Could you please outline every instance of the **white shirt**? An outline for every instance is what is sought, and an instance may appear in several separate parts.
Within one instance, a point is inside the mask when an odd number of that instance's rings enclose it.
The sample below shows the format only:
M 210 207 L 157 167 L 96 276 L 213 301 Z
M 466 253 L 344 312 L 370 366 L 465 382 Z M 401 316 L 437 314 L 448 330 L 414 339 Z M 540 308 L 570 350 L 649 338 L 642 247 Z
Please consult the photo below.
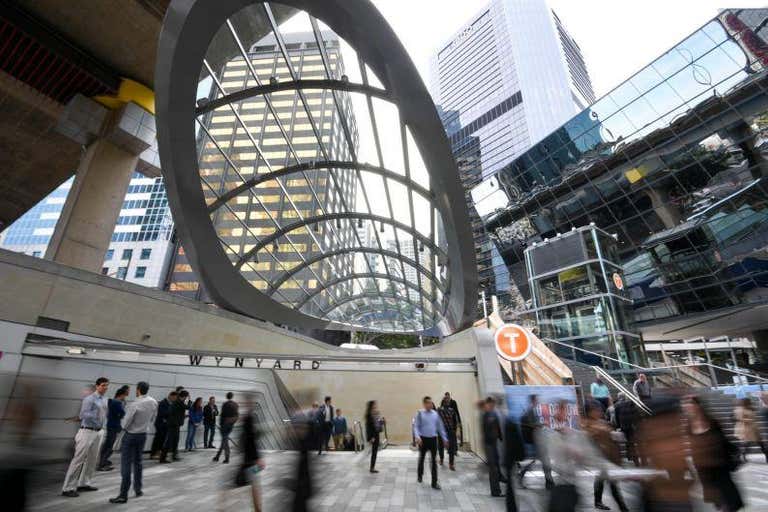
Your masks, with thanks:
M 325 408 L 325 418 L 326 422 L 331 422 L 332 420 L 331 415 L 332 417 L 332 408 L 330 405 L 326 405 Z
M 144 395 L 134 401 L 129 403 L 126 410 L 126 414 L 123 420 L 123 427 L 126 432 L 134 434 L 147 433 L 149 426 L 153 424 L 157 412 L 158 404 L 153 397 Z

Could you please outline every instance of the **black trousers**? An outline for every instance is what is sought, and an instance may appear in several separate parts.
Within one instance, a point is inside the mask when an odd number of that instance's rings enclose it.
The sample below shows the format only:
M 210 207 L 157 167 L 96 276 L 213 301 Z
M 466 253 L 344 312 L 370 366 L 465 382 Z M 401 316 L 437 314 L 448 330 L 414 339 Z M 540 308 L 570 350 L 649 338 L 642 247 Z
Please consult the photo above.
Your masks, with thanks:
M 154 454 L 162 450 L 165 443 L 165 439 L 167 434 L 167 425 L 159 425 L 155 424 L 155 434 L 153 440 L 151 449 L 151 453 Z
M 618 483 L 612 481 L 608 481 L 612 495 L 614 499 L 619 507 L 620 511 L 624 511 L 628 510 L 620 490 Z M 594 501 L 596 505 L 602 503 L 602 497 L 605 483 L 605 479 L 597 477 L 594 483 Z
M 431 481 L 432 485 L 436 485 L 438 481 L 437 464 L 436 460 L 437 444 L 437 437 L 421 437 L 421 444 L 419 448 L 419 457 L 418 462 L 417 475 L 420 479 L 423 477 L 424 469 L 424 460 L 427 452 L 430 452 L 430 459 Z
M 508 478 L 506 484 L 506 495 L 505 499 L 506 503 L 506 508 L 507 512 L 517 512 L 518 510 L 516 500 L 514 482 L 514 478 Z M 514 474 L 514 467 L 506 466 L 507 472 L 508 477 Z
M 484 447 L 486 455 L 489 472 L 490 490 L 492 496 L 500 495 L 501 491 L 500 482 L 502 479 L 500 468 L 500 462 L 497 445 L 496 443 L 485 443 Z
M 215 424 L 204 424 L 204 446 L 205 448 L 214 446 L 213 445 L 215 430 Z
M 180 435 L 180 426 L 169 426 L 167 430 L 166 438 L 165 443 L 161 452 L 161 459 L 165 459 L 168 452 L 171 452 L 173 459 L 177 458 L 178 446 L 179 439 Z
M 328 446 L 329 442 L 332 432 L 333 428 L 333 424 L 330 422 L 321 422 L 318 443 L 318 454 L 320 454 L 323 450 L 328 451 Z
M 223 451 L 225 456 L 225 461 L 228 461 L 230 457 L 230 448 L 229 443 L 231 434 L 233 429 L 233 425 L 229 425 L 225 426 L 221 426 L 221 437 L 220 446 L 215 459 L 218 459 Z
M 101 448 L 99 460 L 97 468 L 104 468 L 111 465 L 109 459 L 113 452 L 113 446 L 121 429 L 119 428 L 107 428 L 107 432 Z
M 380 442 L 380 437 L 378 433 L 372 438 L 371 449 L 370 470 L 374 470 L 377 457 L 377 453 L 379 448 Z
M 444 454 L 447 448 L 449 459 L 449 466 L 453 468 L 455 461 L 455 455 L 457 451 L 457 441 L 456 432 L 447 430 L 448 440 L 447 447 L 442 438 L 438 438 L 438 448 L 439 458 L 442 465 L 444 458 Z

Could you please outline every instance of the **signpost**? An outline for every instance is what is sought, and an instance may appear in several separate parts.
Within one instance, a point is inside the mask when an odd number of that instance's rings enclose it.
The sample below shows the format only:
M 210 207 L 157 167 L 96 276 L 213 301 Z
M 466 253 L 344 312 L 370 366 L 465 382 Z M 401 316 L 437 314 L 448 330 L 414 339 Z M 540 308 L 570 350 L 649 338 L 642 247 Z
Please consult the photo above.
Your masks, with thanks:
M 521 361 L 529 355 L 532 349 L 532 340 L 527 331 L 522 327 L 516 324 L 503 324 L 497 330 L 495 334 L 495 344 L 496 350 L 499 356 L 508 361 L 513 362 Z

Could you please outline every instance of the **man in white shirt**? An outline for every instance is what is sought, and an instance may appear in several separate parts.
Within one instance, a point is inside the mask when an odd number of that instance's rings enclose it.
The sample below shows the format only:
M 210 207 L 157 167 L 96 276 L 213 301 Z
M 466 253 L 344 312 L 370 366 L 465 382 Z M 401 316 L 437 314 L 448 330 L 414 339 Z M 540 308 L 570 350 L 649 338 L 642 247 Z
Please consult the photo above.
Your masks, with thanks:
M 79 415 L 80 427 L 75 437 L 75 453 L 67 471 L 61 494 L 66 497 L 78 497 L 80 492 L 96 491 L 98 489 L 90 485 L 96 466 L 103 435 L 103 428 L 106 417 L 107 403 L 105 396 L 109 386 L 109 379 L 101 377 L 95 381 L 95 391 L 83 399 Z
M 147 395 L 149 383 L 142 381 L 136 384 L 137 399 L 127 406 L 126 414 L 123 420 L 123 438 L 121 448 L 121 482 L 120 493 L 117 497 L 110 499 L 110 503 L 127 503 L 127 495 L 131 485 L 131 473 L 133 469 L 133 483 L 136 497 L 142 496 L 142 455 L 145 444 L 148 429 L 154 422 L 158 407 L 157 400 Z

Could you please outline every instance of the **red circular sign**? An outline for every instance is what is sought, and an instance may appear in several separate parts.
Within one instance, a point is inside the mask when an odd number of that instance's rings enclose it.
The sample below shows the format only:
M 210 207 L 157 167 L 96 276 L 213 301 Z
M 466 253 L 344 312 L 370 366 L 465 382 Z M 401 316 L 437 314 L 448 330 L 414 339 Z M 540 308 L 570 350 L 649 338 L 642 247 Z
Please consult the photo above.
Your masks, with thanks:
M 497 329 L 495 336 L 495 344 L 498 355 L 509 361 L 520 361 L 526 358 L 532 350 L 532 341 L 528 332 L 523 328 L 515 324 L 504 324 Z

